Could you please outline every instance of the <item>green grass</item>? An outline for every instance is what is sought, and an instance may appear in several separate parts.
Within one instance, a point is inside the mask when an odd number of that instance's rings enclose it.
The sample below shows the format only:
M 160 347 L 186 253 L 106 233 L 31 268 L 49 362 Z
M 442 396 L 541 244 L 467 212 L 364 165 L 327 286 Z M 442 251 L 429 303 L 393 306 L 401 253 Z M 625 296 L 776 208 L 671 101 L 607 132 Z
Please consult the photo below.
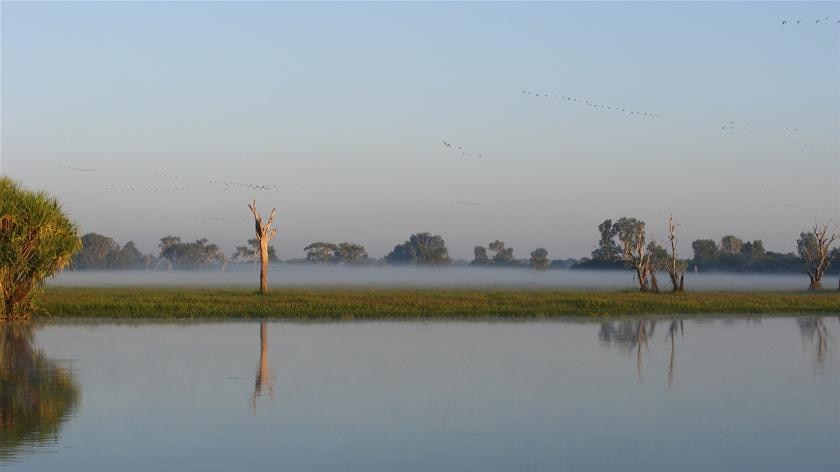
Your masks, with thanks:
M 840 291 L 805 292 L 752 292 L 742 293 L 720 292 L 689 292 L 681 294 L 664 293 L 657 295 L 628 292 L 582 292 L 502 289 L 493 290 L 457 289 L 452 290 L 374 289 L 280 289 L 263 296 L 247 289 L 122 287 L 118 288 L 47 288 L 35 301 L 51 317 L 72 318 L 110 318 L 201 319 L 266 318 L 297 320 L 499 318 L 541 318 L 571 316 L 657 315 L 685 315 L 706 314 L 733 315 L 756 314 L 840 314 Z

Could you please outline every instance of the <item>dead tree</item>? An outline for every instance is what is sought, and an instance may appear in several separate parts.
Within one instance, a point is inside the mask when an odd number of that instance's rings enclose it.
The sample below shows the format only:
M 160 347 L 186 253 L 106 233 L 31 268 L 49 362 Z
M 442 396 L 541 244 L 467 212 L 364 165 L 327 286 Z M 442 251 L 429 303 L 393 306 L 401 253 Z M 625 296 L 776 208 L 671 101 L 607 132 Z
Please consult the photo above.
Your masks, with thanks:
M 671 252 L 667 268 L 672 284 L 673 292 L 680 292 L 684 291 L 684 275 L 685 267 L 683 262 L 678 259 L 677 246 L 677 229 L 678 225 L 674 222 L 672 216 L 669 215 L 667 227 L 668 231 L 668 239 L 670 244 Z
M 260 259 L 261 263 L 260 278 L 260 294 L 265 294 L 268 290 L 267 281 L 269 261 L 268 252 L 268 243 L 276 234 L 277 230 L 271 227 L 276 214 L 276 209 L 272 209 L 272 211 L 267 222 L 263 225 L 263 221 L 255 205 L 255 199 L 248 206 L 252 213 L 255 219 L 255 231 L 259 244 Z
M 830 266 L 831 259 L 830 254 L 830 248 L 834 241 L 840 238 L 839 234 L 827 234 L 830 222 L 823 225 L 815 224 L 810 232 L 804 232 L 800 234 L 800 239 L 797 240 L 797 249 L 799 254 L 802 259 L 805 272 L 808 274 L 810 280 L 809 289 L 814 290 L 821 288 L 821 279 Z

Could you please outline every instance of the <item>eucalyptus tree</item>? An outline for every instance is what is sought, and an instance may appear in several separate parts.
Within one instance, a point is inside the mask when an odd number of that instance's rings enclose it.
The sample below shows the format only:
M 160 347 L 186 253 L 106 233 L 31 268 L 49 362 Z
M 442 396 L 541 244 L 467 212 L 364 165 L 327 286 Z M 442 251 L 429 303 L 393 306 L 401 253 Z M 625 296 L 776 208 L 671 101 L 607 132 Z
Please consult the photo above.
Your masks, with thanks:
M 338 250 L 338 246 L 332 243 L 322 242 L 318 241 L 310 244 L 303 249 L 307 252 L 306 260 L 310 262 L 323 263 L 331 263 L 336 261 L 336 251 Z
M 724 254 L 739 254 L 741 251 L 744 244 L 742 240 L 733 235 L 726 235 L 721 239 L 720 246 L 720 252 Z
M 385 257 L 386 261 L 390 264 L 405 264 L 428 265 L 433 266 L 446 265 L 450 263 L 448 252 L 444 239 L 439 235 L 433 235 L 427 232 L 412 234 L 408 240 L 401 244 L 395 246 L 393 250 Z
M 592 259 L 602 262 L 607 263 L 613 262 L 618 256 L 620 251 L 618 246 L 615 241 L 617 230 L 611 219 L 607 219 L 597 226 L 600 236 L 598 243 L 598 247 L 592 252 Z
M 488 248 L 495 253 L 491 259 L 494 266 L 512 266 L 516 264 L 516 261 L 513 254 L 514 248 L 506 248 L 504 241 L 497 240 L 490 243 Z
M 116 253 L 120 250 L 119 246 L 112 238 L 95 233 L 86 233 L 81 238 L 82 246 L 78 253 L 73 256 L 71 267 L 75 269 L 104 269 L 113 268 L 112 263 Z
M 645 223 L 635 218 L 622 217 L 613 224 L 619 241 L 619 250 L 618 259 L 624 261 L 635 270 L 641 293 L 650 291 L 650 264 L 651 260 L 646 242 Z
M 43 192 L 37 192 L 24 189 L 8 177 L 1 177 L 0 182 L 0 320 L 29 317 L 35 309 L 33 298 L 45 280 L 67 266 L 73 256 L 81 247 L 77 226 L 66 216 L 57 200 Z
M 487 249 L 482 246 L 474 246 L 474 260 L 470 262 L 470 265 L 479 266 L 490 266 L 491 262 L 488 256 Z
M 353 242 L 342 242 L 337 247 L 335 251 L 335 256 L 338 262 L 345 264 L 356 264 L 367 258 L 368 256 L 367 252 L 364 246 Z
M 834 233 L 828 233 L 830 222 L 822 225 L 815 223 L 810 232 L 804 232 L 800 233 L 800 237 L 797 241 L 797 250 L 802 260 L 804 269 L 810 280 L 809 289 L 813 290 L 821 288 L 821 279 L 830 266 L 831 260 L 831 246 L 840 236 Z
M 712 267 L 716 265 L 719 259 L 719 249 L 716 242 L 711 239 L 700 239 L 692 242 L 693 260 L 695 267 L 704 267 L 702 268 Z
M 536 248 L 530 255 L 530 265 L 532 269 L 539 271 L 544 271 L 548 269 L 551 263 L 547 256 L 548 256 L 548 251 L 543 248 Z

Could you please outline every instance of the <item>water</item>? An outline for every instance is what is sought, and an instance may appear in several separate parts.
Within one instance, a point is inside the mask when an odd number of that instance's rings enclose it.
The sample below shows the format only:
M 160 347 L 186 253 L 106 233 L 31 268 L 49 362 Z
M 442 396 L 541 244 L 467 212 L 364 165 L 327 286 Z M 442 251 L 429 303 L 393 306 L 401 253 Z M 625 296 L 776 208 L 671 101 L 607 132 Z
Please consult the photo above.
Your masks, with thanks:
M 104 324 L 63 322 L 3 329 L 2 412 L 22 405 L 35 407 L 3 425 L 0 453 L 3 471 L 173 470 L 196 471 L 258 470 L 473 471 L 637 470 L 656 471 L 796 470 L 835 471 L 840 461 L 840 367 L 837 342 L 840 316 L 738 320 L 688 319 L 577 320 L 542 322 L 398 322 L 315 324 L 241 322 Z
M 551 288 L 569 290 L 609 290 L 638 288 L 631 271 L 588 271 L 552 270 L 538 273 L 527 269 L 508 269 L 463 267 L 434 268 L 381 266 L 359 267 L 279 264 L 273 266 L 269 279 L 270 287 L 307 287 L 322 286 L 367 287 L 508 287 L 520 289 L 535 288 Z M 51 286 L 147 286 L 151 285 L 182 286 L 257 286 L 258 272 L 241 268 L 223 272 L 141 271 L 65 271 L 47 282 Z M 778 274 L 688 273 L 684 278 L 688 290 L 766 291 L 779 290 L 805 290 L 809 284 L 806 274 Z M 837 279 L 834 274 L 823 279 L 825 288 L 837 288 Z M 670 284 L 666 273 L 660 276 L 660 285 L 667 288 Z

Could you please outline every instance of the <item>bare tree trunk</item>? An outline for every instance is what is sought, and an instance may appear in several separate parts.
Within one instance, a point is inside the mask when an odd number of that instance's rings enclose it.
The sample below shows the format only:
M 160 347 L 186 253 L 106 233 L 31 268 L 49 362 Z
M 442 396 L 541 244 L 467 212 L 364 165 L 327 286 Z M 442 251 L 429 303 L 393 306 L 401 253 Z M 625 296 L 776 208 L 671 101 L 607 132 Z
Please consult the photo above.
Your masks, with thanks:
M 268 257 L 268 241 L 265 239 L 260 239 L 260 261 L 261 265 L 260 270 L 260 293 L 267 293 L 268 289 L 267 281 L 268 275 L 268 268 L 269 264 Z
M 658 281 L 657 280 L 656 276 L 655 271 L 651 271 L 650 273 L 650 277 L 651 287 L 653 293 L 659 293 Z
M 260 293 L 264 294 L 268 292 L 268 286 L 267 282 L 269 261 L 268 254 L 268 243 L 276 234 L 277 230 L 271 228 L 276 214 L 276 209 L 272 209 L 268 222 L 264 224 L 260 215 L 256 208 L 255 201 L 248 205 L 255 219 L 255 231 L 260 247 L 260 260 L 261 264 L 260 273 Z
M 678 259 L 677 246 L 677 229 L 678 225 L 674 222 L 672 216 L 669 215 L 667 227 L 668 231 L 668 237 L 671 249 L 671 256 L 668 266 L 668 270 L 674 292 L 682 292 L 684 289 L 684 282 L 683 278 L 684 274 L 684 268 Z M 695 265 L 695 273 L 697 269 Z

